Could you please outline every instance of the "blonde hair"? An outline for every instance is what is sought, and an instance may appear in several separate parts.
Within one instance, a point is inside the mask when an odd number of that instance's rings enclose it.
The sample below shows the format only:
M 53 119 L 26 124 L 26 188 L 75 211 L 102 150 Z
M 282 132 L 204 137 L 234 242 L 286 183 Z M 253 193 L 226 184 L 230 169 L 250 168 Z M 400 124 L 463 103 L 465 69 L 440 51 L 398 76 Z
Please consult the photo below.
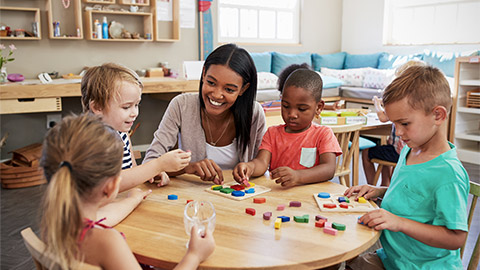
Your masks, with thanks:
M 452 105 L 452 100 L 450 87 L 443 73 L 437 68 L 426 65 L 420 65 L 411 65 L 399 72 L 399 76 L 389 85 L 388 85 L 383 94 L 383 103 L 386 105 L 407 98 L 410 106 L 414 109 L 423 109 L 426 114 L 430 114 L 435 106 L 444 106 L 449 113 Z
M 142 91 L 143 89 L 143 85 L 138 76 L 134 71 L 124 66 L 112 63 L 107 63 L 102 65 L 89 68 L 83 77 L 81 83 L 82 104 L 83 112 L 91 111 L 90 102 L 93 101 L 99 110 L 107 107 L 108 103 L 112 98 L 116 98 L 118 95 L 118 87 L 121 82 L 129 82 L 139 86 Z
M 58 258 L 62 269 L 69 269 L 75 260 L 83 260 L 79 250 L 78 238 L 84 223 L 80 207 L 80 203 L 91 195 L 92 190 L 109 177 L 118 176 L 121 170 L 123 150 L 123 144 L 116 131 L 104 124 L 99 118 L 89 114 L 78 116 L 69 116 L 49 131 L 44 139 L 42 156 L 40 164 L 44 171 L 46 178 L 49 182 L 43 201 L 43 207 L 44 211 L 41 223 L 42 237 L 46 244 L 46 252 L 53 254 Z

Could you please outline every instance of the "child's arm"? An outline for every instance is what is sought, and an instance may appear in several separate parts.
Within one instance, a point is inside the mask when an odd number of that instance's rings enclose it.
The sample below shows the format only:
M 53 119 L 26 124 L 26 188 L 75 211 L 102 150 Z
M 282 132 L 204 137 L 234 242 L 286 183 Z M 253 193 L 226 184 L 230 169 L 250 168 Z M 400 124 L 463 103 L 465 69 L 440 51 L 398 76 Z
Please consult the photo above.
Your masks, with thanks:
M 187 269 L 197 269 L 199 264 L 203 261 L 214 251 L 215 247 L 215 243 L 212 232 L 208 230 L 202 237 L 197 232 L 197 227 L 196 225 L 191 228 L 191 235 L 188 249 L 186 254 L 179 263 L 174 269 L 180 270 Z
M 180 149 L 176 149 L 168 152 L 159 157 L 148 162 L 132 168 L 126 170 L 122 170 L 121 174 L 122 178 L 120 185 L 120 192 L 127 190 L 153 178 L 155 176 L 159 175 L 162 171 L 171 172 L 178 171 L 182 169 L 190 163 L 191 157 L 191 152 L 186 152 Z
M 397 216 L 383 209 L 379 209 L 370 212 L 361 217 L 358 221 L 377 230 L 385 230 L 385 229 L 396 232 L 401 232 L 427 245 L 439 248 L 453 250 L 459 249 L 465 242 L 467 235 L 467 231 L 455 230 L 451 230 L 443 226 L 439 226 L 421 223 L 419 222 Z
M 385 122 L 389 121 L 388 117 L 385 112 L 384 109 L 381 104 L 382 100 L 376 96 L 375 97 L 374 95 L 373 100 L 375 106 L 376 112 L 378 117 L 381 122 Z
M 355 201 L 358 197 L 363 197 L 366 199 L 375 199 L 378 197 L 383 197 L 386 192 L 388 188 L 389 187 L 378 187 L 370 185 L 363 185 L 361 186 L 354 186 L 347 189 L 344 193 L 345 197 L 349 197 L 356 193 L 355 198 L 354 196 Z
M 234 180 L 242 184 L 244 180 L 248 181 L 251 176 L 257 177 L 263 175 L 267 170 L 271 160 L 271 153 L 267 150 L 261 149 L 257 155 L 257 157 L 252 160 L 248 162 L 242 162 L 236 165 L 233 171 Z
M 130 190 L 126 198 L 116 200 L 100 208 L 97 212 L 97 217 L 101 218 L 105 217 L 106 219 L 104 222 L 104 224 L 112 227 L 118 224 L 132 212 L 152 191 L 152 190 L 143 191 L 138 188 Z
M 299 170 L 294 170 L 288 167 L 280 167 L 275 169 L 271 171 L 271 178 L 276 179 L 276 183 L 283 185 L 281 186 L 290 187 L 311 183 L 321 182 L 326 181 L 332 179 L 335 173 L 336 159 L 336 154 L 332 152 L 328 152 L 319 155 L 319 165 L 309 169 Z

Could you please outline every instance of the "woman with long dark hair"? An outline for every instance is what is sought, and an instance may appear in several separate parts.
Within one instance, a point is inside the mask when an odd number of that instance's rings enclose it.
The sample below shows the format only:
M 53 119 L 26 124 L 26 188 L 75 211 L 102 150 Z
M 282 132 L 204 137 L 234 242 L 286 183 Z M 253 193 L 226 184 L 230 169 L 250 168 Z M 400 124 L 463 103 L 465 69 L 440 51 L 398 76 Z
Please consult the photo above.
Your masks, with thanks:
M 265 131 L 265 117 L 261 107 L 255 100 L 257 85 L 257 74 L 254 62 L 247 51 L 233 44 L 226 44 L 215 49 L 207 58 L 204 64 L 200 81 L 199 93 L 191 94 L 183 94 L 172 99 L 154 135 L 154 139 L 146 152 L 144 162 L 160 156 L 174 148 L 178 142 L 178 148 L 191 151 L 192 155 L 190 164 L 182 170 L 170 175 L 177 175 L 185 173 L 195 174 L 205 181 L 223 182 L 222 170 L 230 170 L 239 162 L 247 162 L 255 157 Z

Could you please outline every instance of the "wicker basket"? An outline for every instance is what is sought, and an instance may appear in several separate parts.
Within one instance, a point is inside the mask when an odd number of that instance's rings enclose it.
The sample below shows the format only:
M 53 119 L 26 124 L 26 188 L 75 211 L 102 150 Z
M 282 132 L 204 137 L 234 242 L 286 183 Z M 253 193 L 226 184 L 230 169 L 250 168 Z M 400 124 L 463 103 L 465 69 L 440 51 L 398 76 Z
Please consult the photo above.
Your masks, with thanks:
M 467 92 L 467 107 L 469 107 L 480 108 L 480 88 L 478 89 L 477 89 L 470 91 Z

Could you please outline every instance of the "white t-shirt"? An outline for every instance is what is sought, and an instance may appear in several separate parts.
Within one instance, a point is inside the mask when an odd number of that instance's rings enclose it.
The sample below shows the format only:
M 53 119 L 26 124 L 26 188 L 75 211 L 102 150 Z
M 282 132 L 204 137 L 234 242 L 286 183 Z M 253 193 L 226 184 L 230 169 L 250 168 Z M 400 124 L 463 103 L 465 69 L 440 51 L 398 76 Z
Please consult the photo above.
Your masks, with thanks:
M 236 137 L 231 144 L 224 146 L 220 147 L 209 145 L 211 144 L 206 143 L 206 148 L 207 158 L 212 160 L 223 170 L 232 170 L 239 162 L 236 144 Z

